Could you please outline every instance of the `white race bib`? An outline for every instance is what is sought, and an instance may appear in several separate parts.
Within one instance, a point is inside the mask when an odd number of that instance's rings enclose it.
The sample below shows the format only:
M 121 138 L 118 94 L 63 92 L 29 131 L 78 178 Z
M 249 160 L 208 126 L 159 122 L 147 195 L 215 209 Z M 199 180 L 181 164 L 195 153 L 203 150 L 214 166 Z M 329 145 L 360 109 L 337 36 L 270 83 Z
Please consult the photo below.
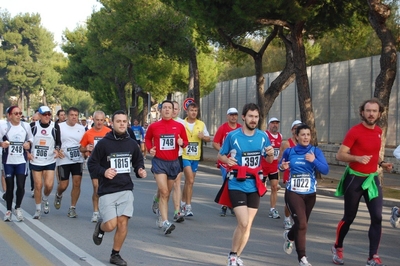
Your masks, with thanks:
M 186 154 L 190 156 L 194 156 L 198 155 L 198 142 L 189 142 L 188 146 L 186 148 Z
M 274 160 L 277 160 L 279 156 L 280 150 L 279 148 L 274 148 Z
M 242 155 L 242 166 L 247 166 L 251 168 L 257 168 L 260 164 L 261 153 L 260 151 L 257 151 L 253 152 L 243 152 Z
M 291 190 L 294 191 L 303 192 L 307 192 L 310 190 L 311 182 L 310 174 L 306 173 L 302 173 L 304 174 L 292 174 L 291 179 Z
M 94 148 L 97 144 L 102 138 L 103 137 L 94 137 L 94 146 L 93 146 Z
M 23 142 L 17 142 L 11 141 L 9 147 L 9 155 L 12 156 L 17 156 L 15 157 L 23 156 Z
M 111 154 L 110 155 L 110 162 L 111 168 L 115 168 L 118 174 L 123 173 L 130 173 L 131 171 L 130 164 L 131 166 L 131 157 L 129 153 L 113 153 Z
M 175 148 L 175 138 L 174 134 L 170 134 L 166 135 L 161 135 L 160 138 L 160 150 L 174 150 Z
M 44 146 L 36 145 L 35 148 L 35 155 L 34 153 L 35 158 L 42 159 L 47 159 L 47 155 L 48 155 L 49 148 L 48 146 Z
M 75 161 L 79 161 L 80 159 L 81 154 L 79 148 L 79 146 L 73 146 L 75 147 L 71 147 L 67 148 L 66 153 L 66 155 L 70 160 Z

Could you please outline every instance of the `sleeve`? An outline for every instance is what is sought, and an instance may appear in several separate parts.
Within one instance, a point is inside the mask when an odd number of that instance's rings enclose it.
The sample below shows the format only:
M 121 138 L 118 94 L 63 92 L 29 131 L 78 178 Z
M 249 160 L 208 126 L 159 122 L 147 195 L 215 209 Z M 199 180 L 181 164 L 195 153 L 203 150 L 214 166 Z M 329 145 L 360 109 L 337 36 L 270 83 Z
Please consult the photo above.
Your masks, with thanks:
M 214 142 L 219 144 L 222 145 L 222 125 L 221 128 L 220 126 L 214 136 L 213 141 Z
M 145 136 L 145 145 L 147 150 L 150 150 L 153 146 L 153 140 L 152 142 L 153 136 L 153 130 L 154 124 L 150 124 L 148 128 Z
M 180 136 L 183 140 L 183 146 L 182 148 L 186 147 L 189 143 L 185 127 L 182 124 L 178 123 L 179 124 L 181 128 L 181 132 Z
M 393 154 L 396 159 L 400 160 L 400 145 L 394 150 Z
M 205 124 L 204 123 L 204 127 L 203 132 L 204 136 L 210 136 L 210 135 Z
M 230 144 L 231 140 L 231 133 L 229 133 L 226 138 L 219 152 L 222 155 L 228 155 L 230 152 L 231 148 Z
M 354 129 L 356 128 L 354 127 L 350 129 L 345 136 L 345 137 L 342 143 L 343 145 L 348 147 L 351 148 L 354 144 L 356 140 L 358 134 L 355 134 Z
M 143 156 L 142 153 L 137 145 L 133 145 L 132 156 L 132 158 L 131 163 L 134 170 L 135 174 L 137 178 L 141 178 L 138 173 L 138 171 L 140 168 L 145 169 Z
M 102 154 L 105 154 L 101 139 L 94 149 L 89 157 L 87 164 L 89 172 L 91 177 L 98 177 L 96 178 L 104 177 L 105 173 L 107 169 L 102 166 L 101 167 L 101 162 Z
M 86 131 L 82 138 L 80 142 L 81 147 L 86 147 L 89 143 L 88 139 L 88 135 Z
M 286 170 L 279 170 L 281 169 L 281 165 L 284 159 L 286 163 L 287 162 L 289 161 L 289 156 L 291 148 L 287 148 L 283 153 L 281 160 L 279 161 L 278 166 L 279 171 L 283 172 Z
M 315 158 L 314 162 L 313 162 L 315 166 L 320 173 L 325 175 L 329 173 L 329 166 L 325 158 L 323 153 L 319 148 L 315 147 Z

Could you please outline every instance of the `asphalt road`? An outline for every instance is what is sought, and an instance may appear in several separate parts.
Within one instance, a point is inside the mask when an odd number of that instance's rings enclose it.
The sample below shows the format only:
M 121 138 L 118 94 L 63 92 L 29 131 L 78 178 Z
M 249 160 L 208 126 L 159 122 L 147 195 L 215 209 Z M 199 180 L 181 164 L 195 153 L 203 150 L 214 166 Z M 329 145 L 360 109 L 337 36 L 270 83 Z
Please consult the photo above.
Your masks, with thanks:
M 146 179 L 134 179 L 135 187 L 134 217 L 129 221 L 129 233 L 120 254 L 130 265 L 226 265 L 227 254 L 230 250 L 232 233 L 236 225 L 236 220 L 234 216 L 219 217 L 220 207 L 213 201 L 221 183 L 221 176 L 210 173 L 216 169 L 209 168 L 206 172 L 203 166 L 197 175 L 194 189 L 193 206 L 194 217 L 188 218 L 181 224 L 176 224 L 176 230 L 166 237 L 155 225 L 156 218 L 151 209 L 152 197 L 157 186 L 149 171 Z M 42 216 L 42 220 L 31 220 L 34 209 L 34 201 L 27 192 L 22 205 L 26 217 L 24 222 L 15 222 L 7 223 L 0 221 L 0 265 L 109 265 L 108 261 L 111 252 L 114 233 L 106 233 L 102 245 L 96 246 L 92 241 L 92 235 L 95 223 L 89 222 L 92 214 L 91 201 L 92 187 L 87 171 L 85 169 L 80 198 L 77 205 L 78 218 L 73 219 L 67 217 L 70 198 L 70 188 L 65 192 L 60 210 L 55 210 L 53 204 L 55 189 L 50 197 L 51 209 L 50 214 Z M 254 223 L 249 241 L 241 257 L 247 266 L 264 265 L 298 265 L 296 251 L 289 255 L 285 254 L 282 249 L 283 219 L 268 219 L 269 201 L 269 192 L 263 199 Z M 343 214 L 343 203 L 342 199 L 320 194 L 310 218 L 307 236 L 307 255 L 313 266 L 332 265 L 330 248 L 334 240 L 336 226 Z M 368 254 L 368 237 L 369 217 L 365 204 L 361 203 L 358 215 L 344 243 L 345 266 L 365 265 Z M 398 265 L 399 229 L 393 229 L 388 222 L 390 207 L 383 207 L 383 229 L 380 253 L 383 262 L 389 265 Z M 280 190 L 277 208 L 282 215 L 283 209 L 283 190 Z M 0 216 L 3 217 L 5 210 L 5 202 L 0 203 Z M 150 168 L 150 160 L 146 160 L 146 167 Z M 170 208 L 170 218 L 172 221 L 172 202 Z M 25 187 L 29 191 L 29 180 Z

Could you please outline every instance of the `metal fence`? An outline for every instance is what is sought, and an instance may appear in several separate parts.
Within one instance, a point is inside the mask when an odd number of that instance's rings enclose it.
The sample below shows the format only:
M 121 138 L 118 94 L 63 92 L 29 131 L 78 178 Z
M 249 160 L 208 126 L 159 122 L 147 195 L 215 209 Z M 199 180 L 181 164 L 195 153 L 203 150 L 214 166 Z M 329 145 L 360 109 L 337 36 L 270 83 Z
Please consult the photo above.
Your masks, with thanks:
M 360 122 L 358 111 L 359 106 L 362 101 L 372 97 L 376 79 L 380 70 L 380 56 L 371 57 L 313 66 L 307 68 L 317 132 L 318 141 L 324 143 L 340 143 L 348 129 L 352 126 Z M 247 103 L 252 102 L 256 103 L 256 78 L 252 76 L 218 83 L 214 91 L 205 97 L 201 98 L 200 106 L 203 120 L 206 124 L 208 131 L 213 135 L 219 126 L 226 121 L 226 111 L 231 107 L 236 107 L 241 112 L 243 106 Z M 295 119 L 300 119 L 300 115 L 296 84 L 294 82 L 277 97 L 267 116 L 267 122 L 270 117 L 278 117 L 281 122 L 280 130 L 285 137 L 289 137 L 291 124 Z M 395 79 L 390 98 L 388 120 L 387 146 L 397 146 L 400 140 L 398 107 L 400 103 L 399 92 L 399 78 Z M 265 74 L 265 88 L 269 87 L 270 83 L 278 76 L 280 72 Z M 183 103 L 185 95 L 176 93 L 173 98 L 178 101 Z M 399 74 L 399 62 L 396 70 Z

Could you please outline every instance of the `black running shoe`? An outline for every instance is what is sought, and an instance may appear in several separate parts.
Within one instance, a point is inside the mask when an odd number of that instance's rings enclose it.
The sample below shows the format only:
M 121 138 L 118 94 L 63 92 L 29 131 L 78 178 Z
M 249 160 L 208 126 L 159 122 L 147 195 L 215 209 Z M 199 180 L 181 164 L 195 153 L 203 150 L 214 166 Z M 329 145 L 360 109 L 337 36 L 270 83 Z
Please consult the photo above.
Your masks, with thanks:
M 101 220 L 100 218 L 96 224 L 95 229 L 93 235 L 93 240 L 96 245 L 100 245 L 102 242 L 103 237 L 105 232 L 101 231 L 100 226 L 102 222 L 102 218 Z
M 127 262 L 121 258 L 121 257 L 118 252 L 117 254 L 111 255 L 110 259 L 110 263 L 113 264 L 122 266 L 126 266 L 127 264 Z

